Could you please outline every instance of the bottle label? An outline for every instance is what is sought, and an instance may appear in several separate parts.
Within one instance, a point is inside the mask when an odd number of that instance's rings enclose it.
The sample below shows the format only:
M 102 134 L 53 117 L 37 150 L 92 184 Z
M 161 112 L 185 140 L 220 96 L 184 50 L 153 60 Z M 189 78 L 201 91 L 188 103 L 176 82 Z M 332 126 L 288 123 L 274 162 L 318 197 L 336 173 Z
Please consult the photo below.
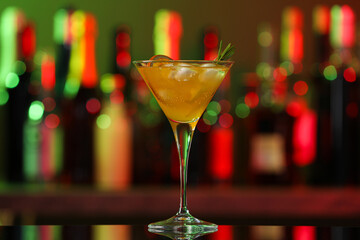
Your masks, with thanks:
M 280 174 L 285 171 L 286 164 L 285 159 L 285 144 L 284 137 L 277 133 L 272 133 L 270 134 L 257 134 L 252 138 L 251 143 L 251 166 L 254 171 L 262 173 L 271 174 Z

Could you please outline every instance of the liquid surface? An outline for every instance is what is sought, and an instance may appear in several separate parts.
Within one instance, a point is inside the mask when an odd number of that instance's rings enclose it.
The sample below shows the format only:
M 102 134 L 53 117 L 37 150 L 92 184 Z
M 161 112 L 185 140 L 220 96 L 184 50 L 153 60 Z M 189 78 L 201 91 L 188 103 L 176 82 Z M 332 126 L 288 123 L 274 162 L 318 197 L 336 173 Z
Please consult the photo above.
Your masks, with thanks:
M 166 116 L 172 121 L 184 123 L 197 121 L 201 116 L 217 89 L 226 75 L 229 68 L 224 66 L 213 63 L 205 63 L 201 64 L 189 63 L 180 63 L 172 62 L 168 63 L 164 62 L 156 62 L 149 66 L 138 66 L 138 69 L 148 86 L 154 95 Z

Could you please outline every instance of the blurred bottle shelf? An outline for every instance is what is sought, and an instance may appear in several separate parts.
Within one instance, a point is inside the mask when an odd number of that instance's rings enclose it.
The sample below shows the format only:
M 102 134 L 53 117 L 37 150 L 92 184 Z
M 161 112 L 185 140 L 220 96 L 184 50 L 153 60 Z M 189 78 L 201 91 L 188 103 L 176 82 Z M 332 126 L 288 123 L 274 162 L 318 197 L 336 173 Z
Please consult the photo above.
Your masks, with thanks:
M 303 224 L 321 225 L 326 224 L 353 225 L 360 224 L 360 189 L 352 188 L 268 188 L 209 188 L 190 188 L 188 194 L 188 203 L 191 213 L 199 217 L 217 221 L 221 224 Z M 148 223 L 150 221 L 171 216 L 177 210 L 179 193 L 177 188 L 143 187 L 120 191 L 104 191 L 88 189 L 76 189 L 48 190 L 15 188 L 11 190 L 4 190 L 0 192 L 0 218 L 13 219 L 20 216 L 22 223 L 57 224 L 71 223 L 124 224 Z

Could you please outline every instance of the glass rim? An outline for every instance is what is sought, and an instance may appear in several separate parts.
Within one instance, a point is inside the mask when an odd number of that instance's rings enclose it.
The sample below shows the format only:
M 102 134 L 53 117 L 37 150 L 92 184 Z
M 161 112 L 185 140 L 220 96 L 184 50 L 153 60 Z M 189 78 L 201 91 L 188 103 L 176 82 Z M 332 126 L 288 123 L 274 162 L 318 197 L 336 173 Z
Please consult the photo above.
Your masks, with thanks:
M 224 60 L 219 61 L 211 60 L 136 60 L 132 61 L 134 64 L 145 63 L 158 63 L 162 62 L 175 63 L 203 63 L 201 64 L 211 63 L 232 64 L 234 64 L 234 61 Z

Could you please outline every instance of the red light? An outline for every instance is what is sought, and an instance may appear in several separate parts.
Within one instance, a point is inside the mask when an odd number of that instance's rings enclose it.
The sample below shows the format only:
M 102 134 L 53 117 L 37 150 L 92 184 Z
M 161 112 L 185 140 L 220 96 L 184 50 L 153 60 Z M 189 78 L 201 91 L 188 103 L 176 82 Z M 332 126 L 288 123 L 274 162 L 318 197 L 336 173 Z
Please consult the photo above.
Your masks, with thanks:
M 293 88 L 294 92 L 298 95 L 301 96 L 305 95 L 308 91 L 308 86 L 306 82 L 302 81 L 298 81 L 294 84 Z
M 59 117 L 55 114 L 50 114 L 47 116 L 46 117 L 44 122 L 46 126 L 47 127 L 51 129 L 57 128 L 60 122 L 60 121 Z
M 84 53 L 84 66 L 85 66 L 83 70 L 82 77 L 82 85 L 87 88 L 93 88 L 96 86 L 97 82 L 97 74 L 95 54 L 95 39 L 97 32 L 97 27 L 96 20 L 94 16 L 90 14 L 86 14 L 85 21 L 84 45 L 85 46 Z
M 320 34 L 327 34 L 329 33 L 330 25 L 330 11 L 329 7 L 325 6 L 319 6 L 315 9 L 314 13 L 315 17 L 314 22 L 314 30 L 318 32 Z
M 297 28 L 301 29 L 303 26 L 303 15 L 301 9 L 297 7 L 290 7 L 286 9 L 285 14 L 285 23 L 288 28 L 293 29 Z
M 206 48 L 208 48 L 212 49 L 217 47 L 218 45 L 218 38 L 217 34 L 213 33 L 207 33 L 204 38 L 204 44 Z
M 219 118 L 219 123 L 221 127 L 226 128 L 230 128 L 232 126 L 233 122 L 233 118 L 229 113 L 226 113 L 222 114 Z
M 126 80 L 124 76 L 120 74 L 114 74 L 113 77 L 114 75 L 115 84 L 115 88 L 121 90 L 123 89 L 126 83 Z
M 117 65 L 120 67 L 128 67 L 131 63 L 131 56 L 129 52 L 125 51 L 122 51 L 118 52 L 116 57 Z
M 292 62 L 297 63 L 301 62 L 301 61 L 303 58 L 303 35 L 301 31 L 302 30 L 297 29 L 296 30 L 292 30 L 290 34 L 289 35 L 289 49 L 290 55 L 289 57 Z
M 114 90 L 110 95 L 110 99 L 111 103 L 118 104 L 123 103 L 124 101 L 124 94 L 119 90 Z
M 246 106 L 247 104 L 250 108 L 254 108 L 258 105 L 259 101 L 259 98 L 257 94 L 258 93 L 252 92 L 250 92 L 245 95 L 245 99 L 244 99 Z
M 293 117 L 297 117 L 301 115 L 306 109 L 307 108 L 306 103 L 304 100 L 300 100 L 298 101 L 292 101 L 288 104 L 286 108 L 286 112 L 291 116 Z
M 313 226 L 294 226 L 293 229 L 293 240 L 315 240 L 316 238 L 316 234 L 315 227 Z
M 170 41 L 170 52 L 169 56 L 173 59 L 175 60 L 179 59 L 180 55 L 180 37 L 181 39 L 183 29 L 182 28 L 182 19 L 180 15 L 176 12 L 171 12 L 169 16 L 169 21 L 168 34 Z
M 316 154 L 316 131 L 317 127 L 316 125 L 317 121 L 317 117 L 315 112 L 311 110 L 306 110 L 308 111 L 303 112 L 300 116 L 296 118 L 293 128 L 293 148 L 294 146 L 293 158 L 296 165 L 301 166 L 305 166 L 313 162 Z
M 56 100 L 55 102 L 54 98 L 50 97 L 47 97 L 43 99 L 42 102 L 44 105 L 44 109 L 46 112 L 50 112 L 55 109 L 56 105 Z
M 116 45 L 118 49 L 128 49 L 130 46 L 131 38 L 130 40 L 130 35 L 126 32 L 119 32 L 121 33 L 117 34 L 116 39 Z
M 219 226 L 218 231 L 213 233 L 209 236 L 211 240 L 230 240 L 234 239 L 233 235 L 233 226 L 229 226 L 223 225 L 224 226 Z
M 197 128 L 196 129 L 203 133 L 204 133 L 208 132 L 211 128 L 211 126 L 205 123 L 202 118 L 201 118 L 198 123 L 197 126 Z
M 346 107 L 346 114 L 351 118 L 355 118 L 357 117 L 359 112 L 358 105 L 356 102 L 350 102 Z
M 354 45 L 355 39 L 355 15 L 351 7 L 347 5 L 343 5 L 341 9 L 342 13 L 342 38 L 343 46 L 346 47 L 351 47 Z
M 53 58 L 47 55 L 46 55 L 42 61 L 41 66 L 41 82 L 42 86 L 45 90 L 50 91 L 54 88 L 55 84 L 55 63 Z
M 273 74 L 274 79 L 279 82 L 285 81 L 287 76 L 287 72 L 285 68 L 279 67 L 278 67 L 274 69 Z
M 343 75 L 345 80 L 348 82 L 355 82 L 356 80 L 356 74 L 355 70 L 351 67 L 349 68 L 348 68 L 344 71 Z
M 217 58 L 218 52 L 217 50 L 208 50 L 210 51 L 206 51 L 204 56 L 204 60 L 209 60 L 211 61 Z
M 30 24 L 24 28 L 22 35 L 22 46 L 21 44 L 22 49 L 22 53 L 25 58 L 30 58 L 34 55 L 36 48 L 36 36 L 34 27 Z
M 86 108 L 89 113 L 94 114 L 99 112 L 101 107 L 101 104 L 99 100 L 95 98 L 92 98 L 88 100 L 86 104 Z
M 232 129 L 226 128 L 214 128 L 210 133 L 210 145 L 209 149 L 210 153 L 210 171 L 212 176 L 219 180 L 230 180 L 233 174 L 233 141 L 234 135 Z

